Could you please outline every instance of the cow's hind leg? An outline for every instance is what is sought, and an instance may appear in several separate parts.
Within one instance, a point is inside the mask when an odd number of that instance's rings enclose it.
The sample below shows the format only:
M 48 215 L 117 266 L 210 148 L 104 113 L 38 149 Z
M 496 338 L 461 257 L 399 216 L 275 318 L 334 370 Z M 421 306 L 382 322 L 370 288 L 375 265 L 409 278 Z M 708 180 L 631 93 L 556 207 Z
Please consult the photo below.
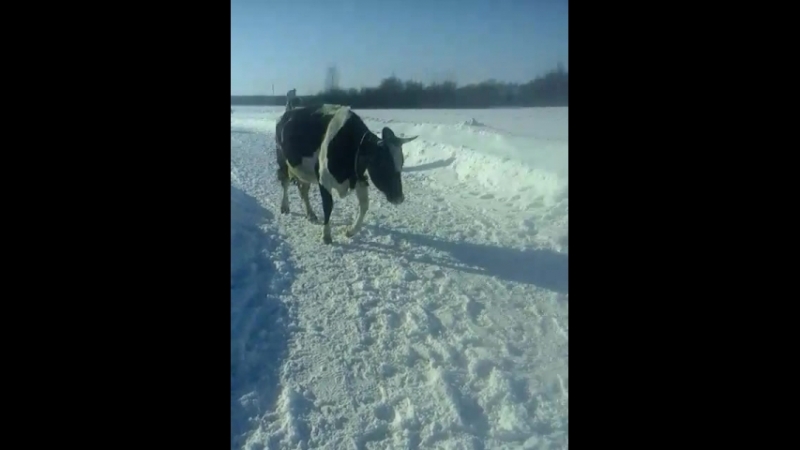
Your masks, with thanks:
M 359 205 L 359 214 L 356 220 L 349 230 L 347 230 L 346 235 L 348 237 L 353 237 L 361 229 L 365 215 L 367 212 L 369 207 L 368 188 L 367 181 L 361 180 L 356 183 L 355 190 Z
M 314 213 L 310 204 L 309 198 L 310 184 L 304 182 L 298 181 L 298 188 L 300 195 L 305 207 L 308 220 L 312 222 L 317 222 L 318 220 L 317 216 Z
M 280 209 L 281 214 L 288 214 L 290 211 L 289 207 L 288 190 L 289 183 L 290 181 L 288 168 L 288 164 L 285 158 L 284 158 L 280 149 L 278 149 L 278 156 L 277 160 L 278 164 L 277 176 L 282 188 L 282 199 Z
M 323 224 L 323 242 L 326 244 L 331 244 L 332 242 L 330 227 L 330 217 L 332 212 L 333 206 L 333 199 L 331 194 L 326 188 L 319 184 L 319 189 L 321 194 L 323 210 L 324 219 Z

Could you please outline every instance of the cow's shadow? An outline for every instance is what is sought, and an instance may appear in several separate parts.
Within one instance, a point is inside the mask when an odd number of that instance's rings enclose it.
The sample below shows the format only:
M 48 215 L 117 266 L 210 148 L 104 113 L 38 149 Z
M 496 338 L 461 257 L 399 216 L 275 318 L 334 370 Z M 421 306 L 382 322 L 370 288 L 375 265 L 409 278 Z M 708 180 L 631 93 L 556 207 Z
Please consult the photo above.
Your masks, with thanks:
M 396 246 L 364 241 L 357 238 L 348 245 L 364 250 L 402 256 L 415 262 L 439 266 L 465 272 L 485 275 L 504 280 L 534 285 L 564 294 L 568 294 L 568 255 L 549 250 L 537 249 L 529 249 L 521 250 L 460 241 L 450 241 L 412 233 L 389 230 L 376 225 L 364 225 L 375 235 L 388 235 L 405 240 L 413 245 L 432 248 L 448 254 L 455 260 L 437 260 L 430 257 L 414 258 Z
M 251 195 L 232 185 L 231 189 L 230 318 L 230 333 L 231 348 L 230 357 L 231 415 L 230 420 L 231 448 L 241 448 L 251 423 L 249 418 L 263 411 L 273 408 L 280 392 L 280 369 L 287 354 L 291 330 L 286 326 L 289 322 L 289 310 L 280 295 L 292 286 L 292 265 L 282 260 L 280 271 L 271 256 L 280 246 L 280 239 L 260 229 L 263 223 L 274 221 L 274 215 Z

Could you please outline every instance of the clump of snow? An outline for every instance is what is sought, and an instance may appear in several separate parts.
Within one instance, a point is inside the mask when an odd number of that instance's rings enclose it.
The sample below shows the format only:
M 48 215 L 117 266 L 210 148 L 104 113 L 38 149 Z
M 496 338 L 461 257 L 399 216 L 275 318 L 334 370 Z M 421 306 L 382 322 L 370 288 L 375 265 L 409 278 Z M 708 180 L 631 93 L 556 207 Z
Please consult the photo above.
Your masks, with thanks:
M 296 188 L 289 189 L 291 214 L 279 214 L 281 189 L 274 177 L 274 125 L 284 109 L 241 107 L 231 115 L 232 246 L 231 279 L 232 448 L 565 448 L 568 424 L 568 288 L 567 284 L 568 196 L 566 109 L 544 108 L 475 111 L 359 111 L 374 132 L 388 125 L 400 136 L 421 136 L 404 147 L 406 162 L 403 178 L 406 203 L 391 206 L 375 188 L 370 189 L 370 207 L 363 230 L 351 240 L 343 235 L 359 209 L 353 197 L 334 200 L 333 245 L 323 246 L 320 226 L 307 222 Z M 311 195 L 313 209 L 322 217 L 319 195 Z
M 461 123 L 462 126 L 468 126 L 483 127 L 486 125 L 473 118 L 471 118 L 467 120 L 462 122 Z

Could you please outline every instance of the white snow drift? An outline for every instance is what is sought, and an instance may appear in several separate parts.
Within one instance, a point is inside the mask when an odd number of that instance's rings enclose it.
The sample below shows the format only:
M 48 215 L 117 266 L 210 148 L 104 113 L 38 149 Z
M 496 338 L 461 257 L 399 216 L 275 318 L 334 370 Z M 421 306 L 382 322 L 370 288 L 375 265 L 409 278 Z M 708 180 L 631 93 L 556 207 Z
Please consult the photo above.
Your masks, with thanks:
M 231 117 L 231 448 L 417 449 L 566 448 L 568 427 L 568 312 L 567 271 L 568 231 L 567 109 L 356 111 L 375 132 L 388 125 L 399 135 L 421 136 L 407 145 L 404 181 L 405 203 L 398 207 L 388 204 L 374 187 L 370 190 L 371 206 L 361 233 L 352 239 L 344 237 L 345 226 L 355 218 L 357 201 L 334 197 L 333 246 L 321 244 L 321 227 L 306 221 L 296 188 L 290 189 L 291 215 L 279 214 L 280 188 L 275 177 L 274 126 L 283 108 L 237 108 Z M 322 217 L 317 187 L 312 188 L 312 207 Z

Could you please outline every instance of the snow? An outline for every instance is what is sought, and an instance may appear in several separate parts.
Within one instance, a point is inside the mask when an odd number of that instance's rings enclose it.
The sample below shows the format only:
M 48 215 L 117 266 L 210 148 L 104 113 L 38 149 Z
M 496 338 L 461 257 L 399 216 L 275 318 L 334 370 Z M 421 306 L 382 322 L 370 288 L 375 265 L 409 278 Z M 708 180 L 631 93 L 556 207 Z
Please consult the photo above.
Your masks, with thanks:
M 538 108 L 479 110 L 355 110 L 376 134 L 387 125 L 399 136 L 421 136 L 405 146 L 404 204 L 393 207 L 374 187 L 370 187 L 370 208 L 360 233 L 349 239 L 343 234 L 358 212 L 356 197 L 334 198 L 331 245 L 322 244 L 321 226 L 308 222 L 296 188 L 290 187 L 290 215 L 279 214 L 281 190 L 275 174 L 274 127 L 284 107 L 239 107 L 231 114 L 231 449 L 554 449 L 567 447 L 568 421 L 568 137 L 568 108 Z M 310 198 L 316 214 L 322 218 L 319 190 L 313 186 Z

